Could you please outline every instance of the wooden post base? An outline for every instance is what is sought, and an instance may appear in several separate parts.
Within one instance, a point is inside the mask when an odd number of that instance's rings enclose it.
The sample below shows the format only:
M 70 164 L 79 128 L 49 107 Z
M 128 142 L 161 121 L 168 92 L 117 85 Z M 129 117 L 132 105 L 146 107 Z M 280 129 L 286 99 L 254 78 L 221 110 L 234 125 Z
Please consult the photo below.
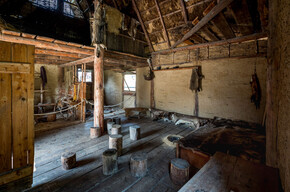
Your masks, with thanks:
M 186 160 L 178 158 L 176 158 L 171 160 L 170 171 L 170 173 L 171 179 L 174 184 L 182 186 L 183 185 L 189 180 L 189 173 L 190 165 Z
M 68 153 L 63 153 L 61 157 L 62 168 L 65 170 L 67 170 L 75 167 L 76 163 L 76 153 L 72 152 L 66 152 Z
M 130 139 L 133 140 L 139 140 L 141 138 L 140 127 L 141 126 L 135 125 L 134 126 L 130 126 L 129 128 L 130 134 Z
M 114 119 L 113 117 L 113 123 L 114 121 L 116 125 L 117 124 L 121 125 L 121 118 L 117 117 L 115 117 Z
M 115 125 L 112 125 L 111 132 L 112 135 L 119 134 L 121 134 L 121 125 L 117 124 L 113 124 Z
M 112 121 L 111 122 L 107 122 L 107 128 L 108 134 L 112 134 L 111 133 L 112 126 L 116 123 Z
M 145 153 L 136 153 L 131 156 L 130 165 L 130 167 L 131 175 L 135 177 L 142 177 L 146 175 L 147 173 L 147 154 Z
M 101 136 L 101 129 L 98 127 L 91 127 L 90 130 L 90 138 L 97 138 Z
M 116 149 L 119 157 L 120 155 L 121 157 L 122 151 L 122 142 L 123 138 L 122 140 L 123 136 L 118 134 L 116 135 L 109 135 L 109 149 Z
M 117 172 L 118 170 L 118 164 L 117 160 L 118 156 L 117 151 L 116 149 L 109 149 L 105 151 L 104 151 L 102 155 L 103 169 L 103 174 L 106 175 L 111 175 Z

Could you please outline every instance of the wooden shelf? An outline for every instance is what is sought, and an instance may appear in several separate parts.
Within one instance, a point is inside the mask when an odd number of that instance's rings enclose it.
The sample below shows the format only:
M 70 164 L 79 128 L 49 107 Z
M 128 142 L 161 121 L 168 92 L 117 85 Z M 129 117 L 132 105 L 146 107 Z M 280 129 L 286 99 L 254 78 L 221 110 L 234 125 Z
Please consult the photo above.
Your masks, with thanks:
M 151 71 L 165 71 L 174 70 L 178 70 L 191 69 L 195 68 L 198 66 L 194 66 L 192 67 L 186 67 L 172 68 L 166 69 L 154 70 Z

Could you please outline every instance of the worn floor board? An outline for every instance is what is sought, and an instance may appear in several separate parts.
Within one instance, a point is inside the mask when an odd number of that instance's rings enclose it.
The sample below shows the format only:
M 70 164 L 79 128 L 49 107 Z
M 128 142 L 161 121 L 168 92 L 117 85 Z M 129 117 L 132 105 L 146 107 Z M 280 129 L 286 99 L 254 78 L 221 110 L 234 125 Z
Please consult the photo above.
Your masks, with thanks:
M 97 139 L 89 139 L 89 129 L 92 125 L 92 122 L 59 129 L 52 130 L 39 133 L 36 137 L 36 149 L 35 153 L 36 161 L 36 171 L 34 174 L 34 187 L 27 191 L 122 191 L 155 191 L 155 189 L 158 191 L 175 191 L 179 188 L 170 187 L 165 178 L 163 183 L 156 173 L 162 177 L 170 175 L 167 169 L 170 158 L 174 158 L 175 150 L 164 143 L 161 139 L 170 134 L 175 134 L 186 135 L 193 130 L 182 126 L 176 126 L 172 124 L 160 122 L 153 122 L 147 119 L 136 120 L 126 121 L 122 123 L 123 145 L 123 155 L 118 159 L 119 171 L 115 174 L 111 176 L 104 176 L 102 173 L 102 161 L 101 156 L 103 151 L 108 148 L 108 137 L 107 135 Z M 132 177 L 129 170 L 129 160 L 132 154 L 138 151 L 144 151 L 148 153 L 148 174 L 142 179 Z M 62 170 L 60 160 L 61 153 L 65 151 L 76 151 L 78 166 L 70 170 Z M 137 141 L 131 141 L 129 137 L 129 125 L 137 124 L 141 126 L 141 132 L 142 138 Z M 158 163 L 167 164 L 159 167 Z M 148 184 L 150 187 L 143 187 Z

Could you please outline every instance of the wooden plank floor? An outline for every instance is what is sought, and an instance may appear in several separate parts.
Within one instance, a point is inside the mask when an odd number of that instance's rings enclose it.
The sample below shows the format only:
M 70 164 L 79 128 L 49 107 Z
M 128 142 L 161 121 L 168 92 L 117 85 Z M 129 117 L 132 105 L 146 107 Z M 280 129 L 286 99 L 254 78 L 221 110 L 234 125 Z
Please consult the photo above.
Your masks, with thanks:
M 37 134 L 35 140 L 35 153 L 36 171 L 34 172 L 33 187 L 26 191 L 107 191 L 135 191 L 177 191 L 180 187 L 171 183 L 169 176 L 169 163 L 171 159 L 175 157 L 175 148 L 170 147 L 161 140 L 169 134 L 175 134 L 185 136 L 193 130 L 184 126 L 176 126 L 169 123 L 153 121 L 149 119 L 141 119 L 139 120 L 124 121 L 122 125 L 123 143 L 123 154 L 118 160 L 119 170 L 116 174 L 109 176 L 102 175 L 102 152 L 108 148 L 108 135 L 95 139 L 90 139 L 89 134 L 89 130 L 93 122 L 42 132 Z M 148 174 L 142 178 L 135 178 L 131 176 L 129 169 L 129 160 L 132 154 L 138 151 L 148 152 Z M 62 152 L 72 151 L 76 152 L 78 164 L 76 168 L 69 170 L 63 170 L 61 167 L 60 157 Z M 131 141 L 129 137 L 129 126 L 136 124 L 141 125 L 141 139 L 137 141 Z

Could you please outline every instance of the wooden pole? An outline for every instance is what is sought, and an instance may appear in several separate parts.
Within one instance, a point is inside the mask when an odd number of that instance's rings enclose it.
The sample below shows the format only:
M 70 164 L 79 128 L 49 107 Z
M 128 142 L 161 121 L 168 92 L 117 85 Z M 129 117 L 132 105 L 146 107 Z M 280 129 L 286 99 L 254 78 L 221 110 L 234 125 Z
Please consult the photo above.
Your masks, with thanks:
M 99 48 L 99 52 L 98 54 L 98 49 L 97 45 L 95 49 L 94 66 L 94 127 L 100 127 L 102 136 L 104 133 L 104 95 L 103 76 L 103 68 L 104 52 L 103 48 Z

